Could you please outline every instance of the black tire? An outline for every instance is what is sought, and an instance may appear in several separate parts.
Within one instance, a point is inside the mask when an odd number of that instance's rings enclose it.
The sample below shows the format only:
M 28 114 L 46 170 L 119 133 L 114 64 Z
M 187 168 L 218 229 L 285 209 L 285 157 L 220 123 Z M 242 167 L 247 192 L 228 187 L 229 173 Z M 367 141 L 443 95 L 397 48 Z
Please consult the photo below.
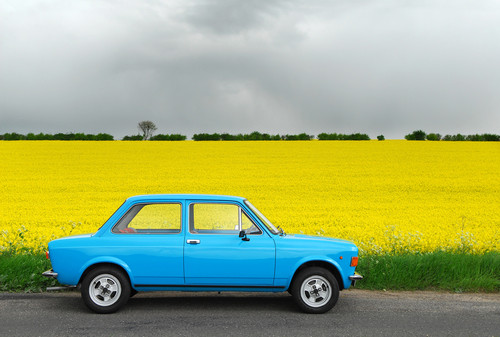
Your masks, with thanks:
M 298 273 L 294 279 L 291 290 L 291 293 L 297 305 L 303 312 L 317 314 L 322 314 L 332 309 L 335 305 L 338 299 L 340 290 L 336 278 L 326 269 L 319 267 L 308 267 Z
M 132 288 L 130 293 L 130 297 L 132 297 L 136 295 L 137 293 L 138 295 L 138 291 Z
M 83 280 L 81 286 L 81 292 L 82 298 L 86 306 L 91 310 L 97 313 L 106 314 L 115 312 L 125 305 L 129 298 L 131 293 L 131 288 L 129 280 L 126 274 L 120 269 L 116 267 L 102 266 L 90 271 Z

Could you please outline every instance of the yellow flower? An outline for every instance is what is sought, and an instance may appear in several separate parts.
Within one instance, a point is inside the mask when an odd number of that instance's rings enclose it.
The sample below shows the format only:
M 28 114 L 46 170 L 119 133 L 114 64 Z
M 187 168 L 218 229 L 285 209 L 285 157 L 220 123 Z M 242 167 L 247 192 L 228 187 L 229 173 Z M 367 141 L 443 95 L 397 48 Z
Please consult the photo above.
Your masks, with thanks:
M 462 251 L 476 253 L 500 250 L 500 145 L 496 142 L 323 141 L 223 142 L 84 142 L 32 141 L 4 142 L 0 143 L 0 250 L 12 250 L 19 253 L 44 251 L 48 241 L 63 236 L 96 231 L 128 196 L 140 194 L 163 193 L 201 193 L 245 196 L 276 225 L 280 225 L 286 232 L 339 237 L 355 242 L 363 254 L 399 253 L 422 253 L 438 250 Z

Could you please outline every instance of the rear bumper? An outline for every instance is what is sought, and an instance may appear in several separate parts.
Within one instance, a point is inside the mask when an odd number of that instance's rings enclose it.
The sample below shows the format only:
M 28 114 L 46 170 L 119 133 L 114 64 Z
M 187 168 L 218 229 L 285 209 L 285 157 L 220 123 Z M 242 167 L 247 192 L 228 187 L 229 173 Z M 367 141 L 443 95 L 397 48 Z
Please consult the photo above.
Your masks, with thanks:
M 364 277 L 359 274 L 355 272 L 355 274 L 351 276 L 349 276 L 349 278 L 352 282 L 352 286 L 355 286 L 356 282 L 363 279 L 363 278 Z
M 57 273 L 52 270 L 48 270 L 48 271 L 43 272 L 42 275 L 43 276 L 51 278 L 53 278 L 57 279 L 58 275 L 58 273 Z

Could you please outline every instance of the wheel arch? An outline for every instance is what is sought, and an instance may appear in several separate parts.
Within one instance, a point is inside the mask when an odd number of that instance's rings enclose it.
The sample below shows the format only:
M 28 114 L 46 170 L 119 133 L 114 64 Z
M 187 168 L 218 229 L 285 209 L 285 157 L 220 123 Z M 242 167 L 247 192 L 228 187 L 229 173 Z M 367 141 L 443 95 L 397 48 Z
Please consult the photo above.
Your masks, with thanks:
M 316 259 L 314 260 L 310 260 L 303 263 L 296 269 L 291 279 L 289 284 L 289 288 L 291 287 L 297 275 L 303 270 L 309 267 L 320 267 L 325 269 L 331 272 L 337 281 L 339 286 L 339 290 L 344 290 L 344 284 L 343 279 L 338 266 L 331 262 L 323 260 Z
M 93 263 L 89 263 L 82 272 L 78 282 L 78 284 L 81 284 L 84 279 L 89 272 L 99 267 L 111 267 L 116 268 L 122 271 L 126 276 L 130 284 L 131 288 L 133 288 L 133 283 L 130 275 L 131 275 L 129 268 L 124 264 L 120 263 L 116 261 L 94 261 Z

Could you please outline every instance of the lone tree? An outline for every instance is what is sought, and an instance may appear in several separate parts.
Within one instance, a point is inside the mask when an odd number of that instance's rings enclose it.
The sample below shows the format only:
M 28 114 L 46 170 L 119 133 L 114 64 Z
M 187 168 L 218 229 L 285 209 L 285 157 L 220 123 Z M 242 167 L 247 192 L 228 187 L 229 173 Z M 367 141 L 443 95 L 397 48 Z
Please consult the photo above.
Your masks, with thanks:
M 426 139 L 426 134 L 425 132 L 421 130 L 418 130 L 411 133 L 412 134 L 407 134 L 405 137 L 406 140 L 420 140 L 422 141 Z
M 138 123 L 138 127 L 141 132 L 142 132 L 143 136 L 143 140 L 147 140 L 151 138 L 153 134 L 157 129 L 156 125 L 151 121 L 142 121 Z

